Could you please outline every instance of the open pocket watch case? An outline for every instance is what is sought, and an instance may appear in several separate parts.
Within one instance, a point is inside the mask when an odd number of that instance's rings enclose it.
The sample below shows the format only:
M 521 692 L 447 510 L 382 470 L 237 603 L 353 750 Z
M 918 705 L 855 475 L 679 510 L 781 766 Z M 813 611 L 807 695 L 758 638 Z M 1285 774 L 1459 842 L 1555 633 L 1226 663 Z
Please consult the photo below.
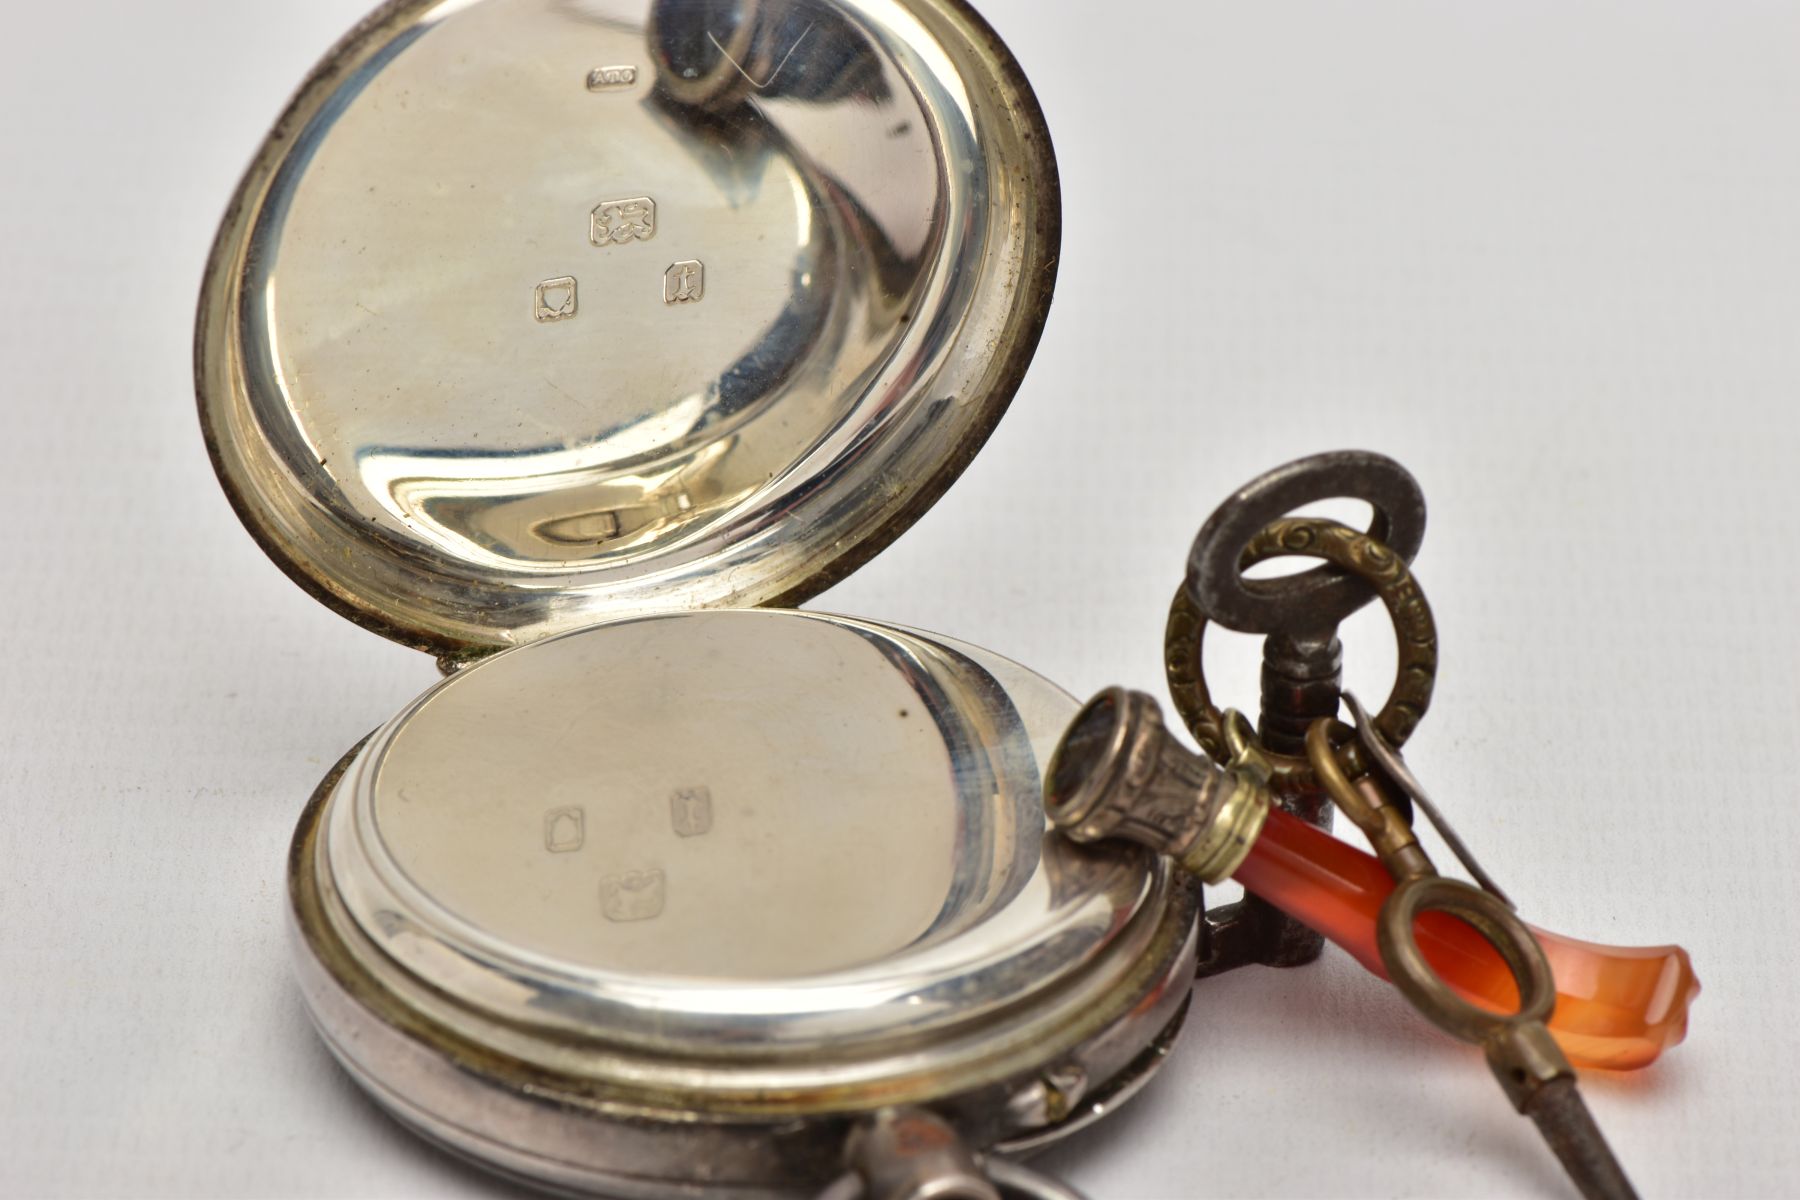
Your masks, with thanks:
M 416 1130 L 492 1168 L 553 1187 L 615 1196 L 984 1195 L 1026 1179 L 1006 1160 L 1082 1127 L 1147 1078 L 1179 1025 L 1194 967 L 1199 888 L 1131 844 L 1082 847 L 1046 834 L 1040 774 L 1077 704 L 1025 667 L 946 638 L 789 608 L 862 564 L 928 507 L 978 450 L 1018 386 L 1041 330 L 1055 273 L 1060 207 L 1051 145 L 1029 87 L 1003 44 L 958 0 L 407 0 L 374 12 L 314 70 L 257 154 L 219 232 L 200 303 L 196 372 L 204 432 L 224 489 L 257 542 L 298 584 L 353 621 L 439 657 L 449 675 L 343 758 L 304 809 L 289 862 L 296 954 L 305 1001 L 335 1056 L 380 1103 Z

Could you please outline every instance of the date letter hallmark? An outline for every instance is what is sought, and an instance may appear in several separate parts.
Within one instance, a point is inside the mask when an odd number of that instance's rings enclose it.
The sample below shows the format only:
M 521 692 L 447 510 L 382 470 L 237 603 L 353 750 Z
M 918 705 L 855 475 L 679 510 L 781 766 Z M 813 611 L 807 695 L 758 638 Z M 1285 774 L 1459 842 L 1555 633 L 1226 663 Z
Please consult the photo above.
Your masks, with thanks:
M 600 890 L 603 913 L 609 921 L 624 923 L 656 919 L 663 912 L 666 896 L 666 876 L 660 868 L 608 876 L 601 881 Z
M 634 241 L 648 241 L 654 238 L 656 231 L 656 204 L 650 197 L 636 197 L 605 201 L 592 210 L 590 222 L 590 241 L 596 247 L 602 248 L 624 244 Z
M 709 788 L 701 787 L 676 789 L 670 796 L 671 821 L 674 830 L 680 837 L 687 838 L 708 834 L 713 824 L 713 803 Z
M 541 323 L 552 323 L 575 317 L 577 310 L 577 283 L 574 278 L 565 276 L 546 280 L 536 285 L 534 296 L 534 318 Z
M 586 87 L 591 92 L 600 92 L 620 90 L 634 86 L 638 78 L 638 67 L 629 65 L 598 67 L 588 73 Z
M 544 841 L 546 849 L 552 853 L 570 853 L 581 849 L 585 841 L 585 812 L 579 805 L 549 810 L 544 816 Z
M 703 264 L 693 259 L 672 264 L 665 273 L 663 297 L 666 304 L 671 305 L 699 302 L 703 297 L 705 285 Z

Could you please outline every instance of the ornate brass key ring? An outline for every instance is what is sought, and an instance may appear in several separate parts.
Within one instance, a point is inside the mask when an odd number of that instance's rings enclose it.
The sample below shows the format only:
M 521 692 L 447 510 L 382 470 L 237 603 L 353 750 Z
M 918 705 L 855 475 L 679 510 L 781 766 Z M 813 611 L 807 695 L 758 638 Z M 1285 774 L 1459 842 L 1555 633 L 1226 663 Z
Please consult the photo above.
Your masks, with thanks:
M 1519 1026 L 1546 1021 L 1555 1007 L 1555 983 L 1541 946 L 1450 830 L 1452 847 L 1489 890 L 1440 877 L 1413 834 L 1410 818 L 1387 796 L 1422 798 L 1435 822 L 1447 830 L 1413 780 L 1383 769 L 1416 727 L 1430 703 L 1437 667 L 1436 628 L 1429 605 L 1403 557 L 1376 538 L 1325 518 L 1285 518 L 1266 525 L 1248 541 L 1239 559 L 1239 570 L 1276 557 L 1318 557 L 1372 586 L 1393 619 L 1398 655 L 1396 679 L 1387 701 L 1367 729 L 1380 741 L 1367 748 L 1350 727 L 1325 719 L 1312 724 L 1303 757 L 1263 751 L 1277 791 L 1322 790 L 1367 836 L 1399 885 L 1382 910 L 1377 937 L 1383 960 L 1398 987 L 1423 1014 L 1452 1035 L 1481 1045 L 1510 1036 Z M 1503 1014 L 1474 1005 L 1459 996 L 1426 959 L 1413 929 L 1418 916 L 1429 911 L 1443 912 L 1469 924 L 1495 949 L 1511 973 L 1522 1002 L 1517 1013 Z M 1201 659 L 1207 621 L 1184 584 L 1172 605 L 1165 645 L 1177 710 L 1208 753 L 1223 762 L 1232 756 L 1225 715 L 1212 700 Z
M 1571 1059 L 1602 1066 L 1639 1065 L 1680 1038 L 1698 984 L 1680 947 L 1610 951 L 1528 927 L 1453 830 L 1395 748 L 1413 731 L 1431 699 L 1437 660 L 1433 615 L 1408 567 L 1425 515 L 1415 482 L 1396 462 L 1349 450 L 1297 460 L 1241 488 L 1202 528 L 1170 615 L 1165 646 L 1170 687 L 1182 717 L 1214 761 L 1195 755 L 1168 732 L 1150 695 L 1109 687 L 1084 706 L 1055 752 L 1046 779 L 1046 811 L 1069 838 L 1089 842 L 1123 838 L 1149 846 L 1208 884 L 1230 876 L 1246 887 L 1244 900 L 1205 911 L 1202 976 L 1246 965 L 1296 966 L 1316 957 L 1320 932 L 1396 985 L 1413 1007 L 1445 1032 L 1479 1046 L 1516 1110 L 1530 1116 L 1587 1200 L 1632 1200 L 1629 1182 L 1579 1095 Z M 1399 665 L 1391 695 L 1374 720 L 1342 685 L 1338 622 L 1379 595 L 1395 626 Z M 1201 663 L 1208 621 L 1265 637 L 1260 732 L 1213 703 Z M 1368 534 L 1331 521 L 1282 516 L 1302 505 L 1333 497 L 1365 500 L 1376 513 Z M 1413 811 L 1423 813 L 1479 886 L 1440 876 L 1414 830 Z M 1243 570 L 1259 561 L 1290 555 L 1323 558 L 1331 565 L 1275 580 L 1245 580 Z M 1340 809 L 1377 851 L 1374 859 L 1326 834 Z M 1610 1039 L 1590 1040 L 1593 1013 L 1634 1011 Z M 1653 1016 L 1638 1000 L 1655 993 L 1679 998 Z M 1577 1002 L 1559 1017 L 1559 993 Z
M 1387 744 L 1396 747 L 1404 744 L 1429 706 L 1437 669 L 1436 630 L 1430 608 L 1402 556 L 1376 538 L 1333 521 L 1315 518 L 1289 518 L 1271 522 L 1247 541 L 1239 560 L 1240 570 L 1273 558 L 1288 556 L 1318 557 L 1371 584 L 1392 618 L 1398 651 L 1397 679 L 1373 726 Z M 1165 663 L 1173 701 L 1181 718 L 1207 753 L 1222 761 L 1229 757 L 1222 726 L 1223 714 L 1212 698 L 1205 676 L 1202 655 L 1208 621 L 1184 583 L 1172 603 L 1165 636 Z M 1273 769 L 1272 787 L 1281 795 L 1316 790 L 1321 786 L 1313 765 L 1305 757 L 1266 752 Z M 1353 775 L 1367 772 L 1360 747 L 1352 741 L 1342 751 Z

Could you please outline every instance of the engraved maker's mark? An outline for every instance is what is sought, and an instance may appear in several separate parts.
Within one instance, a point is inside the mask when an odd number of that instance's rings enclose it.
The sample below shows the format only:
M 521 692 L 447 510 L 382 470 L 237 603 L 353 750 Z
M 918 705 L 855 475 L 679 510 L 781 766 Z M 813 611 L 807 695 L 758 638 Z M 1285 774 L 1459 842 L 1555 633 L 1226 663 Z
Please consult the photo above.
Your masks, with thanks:
M 654 919 L 662 914 L 666 899 L 666 878 L 663 870 L 654 868 L 605 877 L 600 884 L 602 911 L 608 920 L 618 923 L 627 923 Z
M 707 834 L 713 826 L 713 802 L 709 788 L 702 786 L 679 789 L 670 794 L 671 824 L 677 835 L 686 838 Z
M 801 44 L 812 31 L 816 23 L 809 24 L 796 40 L 766 79 L 761 81 L 756 80 L 730 53 L 709 30 L 707 36 L 717 50 L 759 91 L 767 89 L 780 74 Z
M 536 285 L 534 292 L 534 319 L 541 323 L 553 323 L 574 317 L 578 310 L 577 281 L 572 277 L 565 276 L 545 280 Z
M 673 263 L 665 273 L 663 296 L 665 304 L 673 305 L 699 302 L 704 297 L 705 283 L 704 265 L 696 259 Z
M 552 853 L 569 853 L 581 849 L 585 841 L 585 812 L 580 806 L 570 806 L 549 810 L 544 816 L 544 842 L 546 850 Z
M 590 220 L 590 241 L 594 246 L 602 248 L 624 244 L 634 241 L 648 241 L 654 238 L 657 228 L 656 205 L 654 200 L 646 196 L 604 201 L 592 210 Z
M 592 92 L 614 91 L 634 86 L 638 78 L 638 67 L 629 65 L 595 67 L 588 74 L 586 82 L 587 89 Z

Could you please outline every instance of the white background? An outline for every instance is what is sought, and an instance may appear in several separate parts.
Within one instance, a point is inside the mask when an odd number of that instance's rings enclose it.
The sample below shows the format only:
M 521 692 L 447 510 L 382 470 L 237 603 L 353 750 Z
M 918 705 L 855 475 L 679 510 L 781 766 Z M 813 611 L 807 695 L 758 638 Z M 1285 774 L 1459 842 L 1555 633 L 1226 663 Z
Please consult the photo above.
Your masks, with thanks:
M 1158 691 L 1161 619 L 1196 526 L 1224 494 L 1262 469 L 1311 450 L 1359 445 L 1395 454 L 1423 480 L 1432 516 L 1420 569 L 1445 646 L 1437 702 L 1408 752 L 1472 843 L 1538 924 L 1611 943 L 1683 942 L 1706 980 L 1689 1042 L 1647 1073 L 1588 1079 L 1589 1101 L 1647 1194 L 1774 1196 L 1800 1188 L 1800 889 L 1796 488 L 1800 458 L 1800 17 L 1790 5 L 1733 3 L 1187 3 L 986 0 L 1038 89 L 1061 157 L 1067 221 L 1058 298 L 1035 368 L 987 451 L 933 512 L 878 560 L 815 605 L 941 630 L 1019 657 L 1080 694 L 1116 681 Z M 209 239 L 240 169 L 304 70 L 360 15 L 361 0 L 7 3 L 0 39 L 0 600 L 9 645 L 0 678 L 0 1195 L 314 1196 L 497 1195 L 508 1189 L 399 1133 L 334 1068 L 301 1013 L 282 934 L 283 853 L 300 804 L 341 751 L 436 678 L 432 662 L 349 625 L 293 587 L 241 531 L 212 478 L 191 407 L 191 311 Z M 1204 984 L 1167 1073 L 1132 1109 L 1047 1162 L 1098 1197 L 1562 1195 L 1555 1166 L 1472 1052 L 1430 1031 L 1385 987 L 1337 953 L 1304 971 L 1249 970 Z M 1349 628 L 1351 680 L 1367 695 L 1384 689 L 1388 636 L 1373 614 Z M 1253 707 L 1255 645 L 1242 638 L 1214 662 L 1221 692 Z

